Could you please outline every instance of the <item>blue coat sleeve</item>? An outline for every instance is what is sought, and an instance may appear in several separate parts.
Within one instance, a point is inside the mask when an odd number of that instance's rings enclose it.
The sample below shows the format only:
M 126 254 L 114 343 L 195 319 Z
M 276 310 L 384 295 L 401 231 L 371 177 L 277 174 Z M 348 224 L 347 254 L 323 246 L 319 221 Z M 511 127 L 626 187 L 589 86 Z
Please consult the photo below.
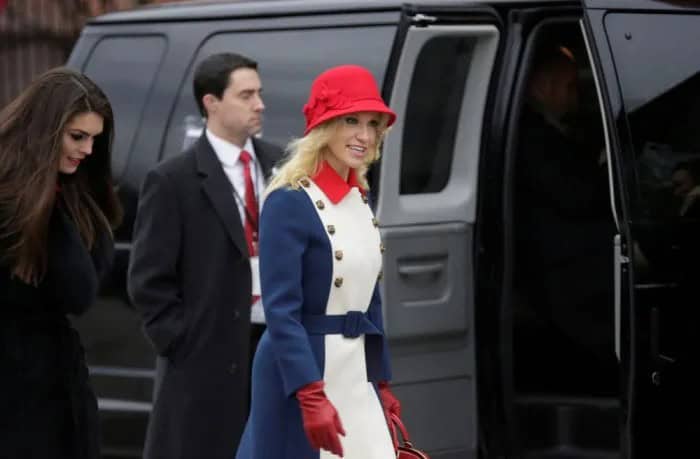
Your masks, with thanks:
M 301 323 L 301 316 L 304 299 L 302 284 L 303 256 L 309 241 L 308 221 L 313 221 L 313 209 L 303 191 L 280 189 L 274 191 L 266 198 L 260 220 L 260 247 L 259 251 L 262 301 L 265 312 L 268 333 L 275 353 L 282 377 L 284 390 L 287 396 L 291 396 L 301 387 L 312 382 L 321 380 L 322 376 L 313 354 L 307 332 Z
M 382 332 L 382 335 L 366 335 L 365 339 L 366 343 L 366 355 L 368 379 L 375 382 L 391 380 L 391 372 L 387 342 L 384 334 L 385 332 L 383 324 L 382 309 L 382 303 L 377 284 L 375 286 L 368 311 L 369 320 Z

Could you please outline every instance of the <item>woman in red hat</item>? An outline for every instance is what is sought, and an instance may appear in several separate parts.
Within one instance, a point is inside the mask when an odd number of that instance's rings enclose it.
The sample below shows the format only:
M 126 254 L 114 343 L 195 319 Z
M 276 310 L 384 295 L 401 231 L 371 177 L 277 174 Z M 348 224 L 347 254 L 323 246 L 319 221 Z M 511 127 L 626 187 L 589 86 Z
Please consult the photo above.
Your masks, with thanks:
M 378 159 L 382 138 L 397 116 L 383 103 L 372 74 L 360 66 L 344 65 L 324 71 L 313 83 L 308 102 L 305 106 L 306 128 L 304 136 L 290 143 L 288 159 L 270 185 L 262 213 L 260 227 L 260 262 L 262 297 L 268 327 L 258 346 L 253 365 L 251 413 L 237 455 L 237 459 L 301 459 L 343 457 L 351 459 L 391 459 L 396 457 L 387 423 L 389 413 L 400 414 L 400 405 L 389 389 L 390 371 L 377 283 L 381 276 L 382 246 L 376 220 L 367 202 L 365 174 L 369 165 Z

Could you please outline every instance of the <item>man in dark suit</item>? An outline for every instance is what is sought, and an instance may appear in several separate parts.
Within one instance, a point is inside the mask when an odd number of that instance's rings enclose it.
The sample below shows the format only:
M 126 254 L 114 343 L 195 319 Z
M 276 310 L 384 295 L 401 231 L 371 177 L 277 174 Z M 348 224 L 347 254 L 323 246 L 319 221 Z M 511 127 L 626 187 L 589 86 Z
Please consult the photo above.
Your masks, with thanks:
M 537 315 L 550 319 L 556 330 L 555 336 L 563 340 L 564 345 L 548 342 L 548 354 L 558 362 L 547 361 L 547 366 L 556 370 L 557 376 L 579 381 L 588 390 L 594 390 L 590 376 L 571 378 L 571 373 L 579 370 L 600 380 L 599 372 L 594 373 L 582 362 L 589 362 L 599 368 L 610 368 L 614 365 L 613 326 L 613 238 L 615 233 L 610 206 L 606 167 L 601 159 L 602 141 L 596 144 L 591 133 L 579 139 L 575 133 L 576 124 L 568 121 L 579 114 L 577 64 L 568 48 L 546 45 L 537 54 L 528 82 L 526 106 L 522 110 L 519 129 L 516 188 L 516 222 L 515 226 L 519 279 Z M 570 372 L 561 370 L 570 362 L 574 367 Z M 559 351 L 562 358 L 553 357 Z M 556 378 L 548 378 L 554 385 Z
M 233 458 L 247 417 L 249 389 L 249 365 L 251 342 L 251 311 L 261 311 L 258 293 L 253 291 L 256 275 L 258 203 L 273 165 L 283 154 L 280 148 L 254 137 L 261 129 L 264 106 L 261 96 L 262 87 L 255 62 L 243 56 L 224 53 L 210 56 L 199 64 L 194 75 L 194 94 L 201 113 L 206 117 L 206 128 L 199 140 L 181 155 L 160 164 L 148 174 L 142 187 L 134 229 L 133 246 L 129 269 L 128 290 L 134 304 L 142 315 L 145 332 L 158 353 L 155 400 L 148 428 L 144 455 L 146 459 Z

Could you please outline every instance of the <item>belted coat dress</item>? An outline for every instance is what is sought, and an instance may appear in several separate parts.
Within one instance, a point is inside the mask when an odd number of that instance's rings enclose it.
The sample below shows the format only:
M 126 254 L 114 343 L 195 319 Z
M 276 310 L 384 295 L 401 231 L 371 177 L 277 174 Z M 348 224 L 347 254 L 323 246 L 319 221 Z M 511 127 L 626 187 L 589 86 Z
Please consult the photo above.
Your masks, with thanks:
M 261 288 L 268 328 L 261 339 L 253 363 L 251 411 L 236 459 L 321 459 L 337 457 L 326 451 L 312 450 L 304 431 L 296 390 L 312 382 L 324 380 L 326 394 L 337 410 L 346 433 L 341 439 L 345 459 L 393 459 L 395 455 L 376 386 L 377 382 L 390 380 L 390 369 L 377 283 L 381 273 L 382 246 L 376 221 L 352 170 L 347 181 L 343 179 L 325 162 L 315 177 L 301 179 L 299 188 L 281 188 L 270 193 L 264 203 L 261 217 L 260 238 Z

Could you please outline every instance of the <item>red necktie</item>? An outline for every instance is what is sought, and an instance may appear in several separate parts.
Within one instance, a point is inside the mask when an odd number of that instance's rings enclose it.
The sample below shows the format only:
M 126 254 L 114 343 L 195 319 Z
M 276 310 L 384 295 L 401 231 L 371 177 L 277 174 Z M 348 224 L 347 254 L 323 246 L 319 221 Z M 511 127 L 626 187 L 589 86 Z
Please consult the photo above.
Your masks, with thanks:
M 251 165 L 252 157 L 247 151 L 242 150 L 240 154 L 240 160 L 243 164 L 245 187 L 245 222 L 244 229 L 245 235 L 250 257 L 257 256 L 258 230 L 258 206 L 251 171 Z M 252 299 L 253 304 L 258 301 L 258 296 L 254 295 Z

